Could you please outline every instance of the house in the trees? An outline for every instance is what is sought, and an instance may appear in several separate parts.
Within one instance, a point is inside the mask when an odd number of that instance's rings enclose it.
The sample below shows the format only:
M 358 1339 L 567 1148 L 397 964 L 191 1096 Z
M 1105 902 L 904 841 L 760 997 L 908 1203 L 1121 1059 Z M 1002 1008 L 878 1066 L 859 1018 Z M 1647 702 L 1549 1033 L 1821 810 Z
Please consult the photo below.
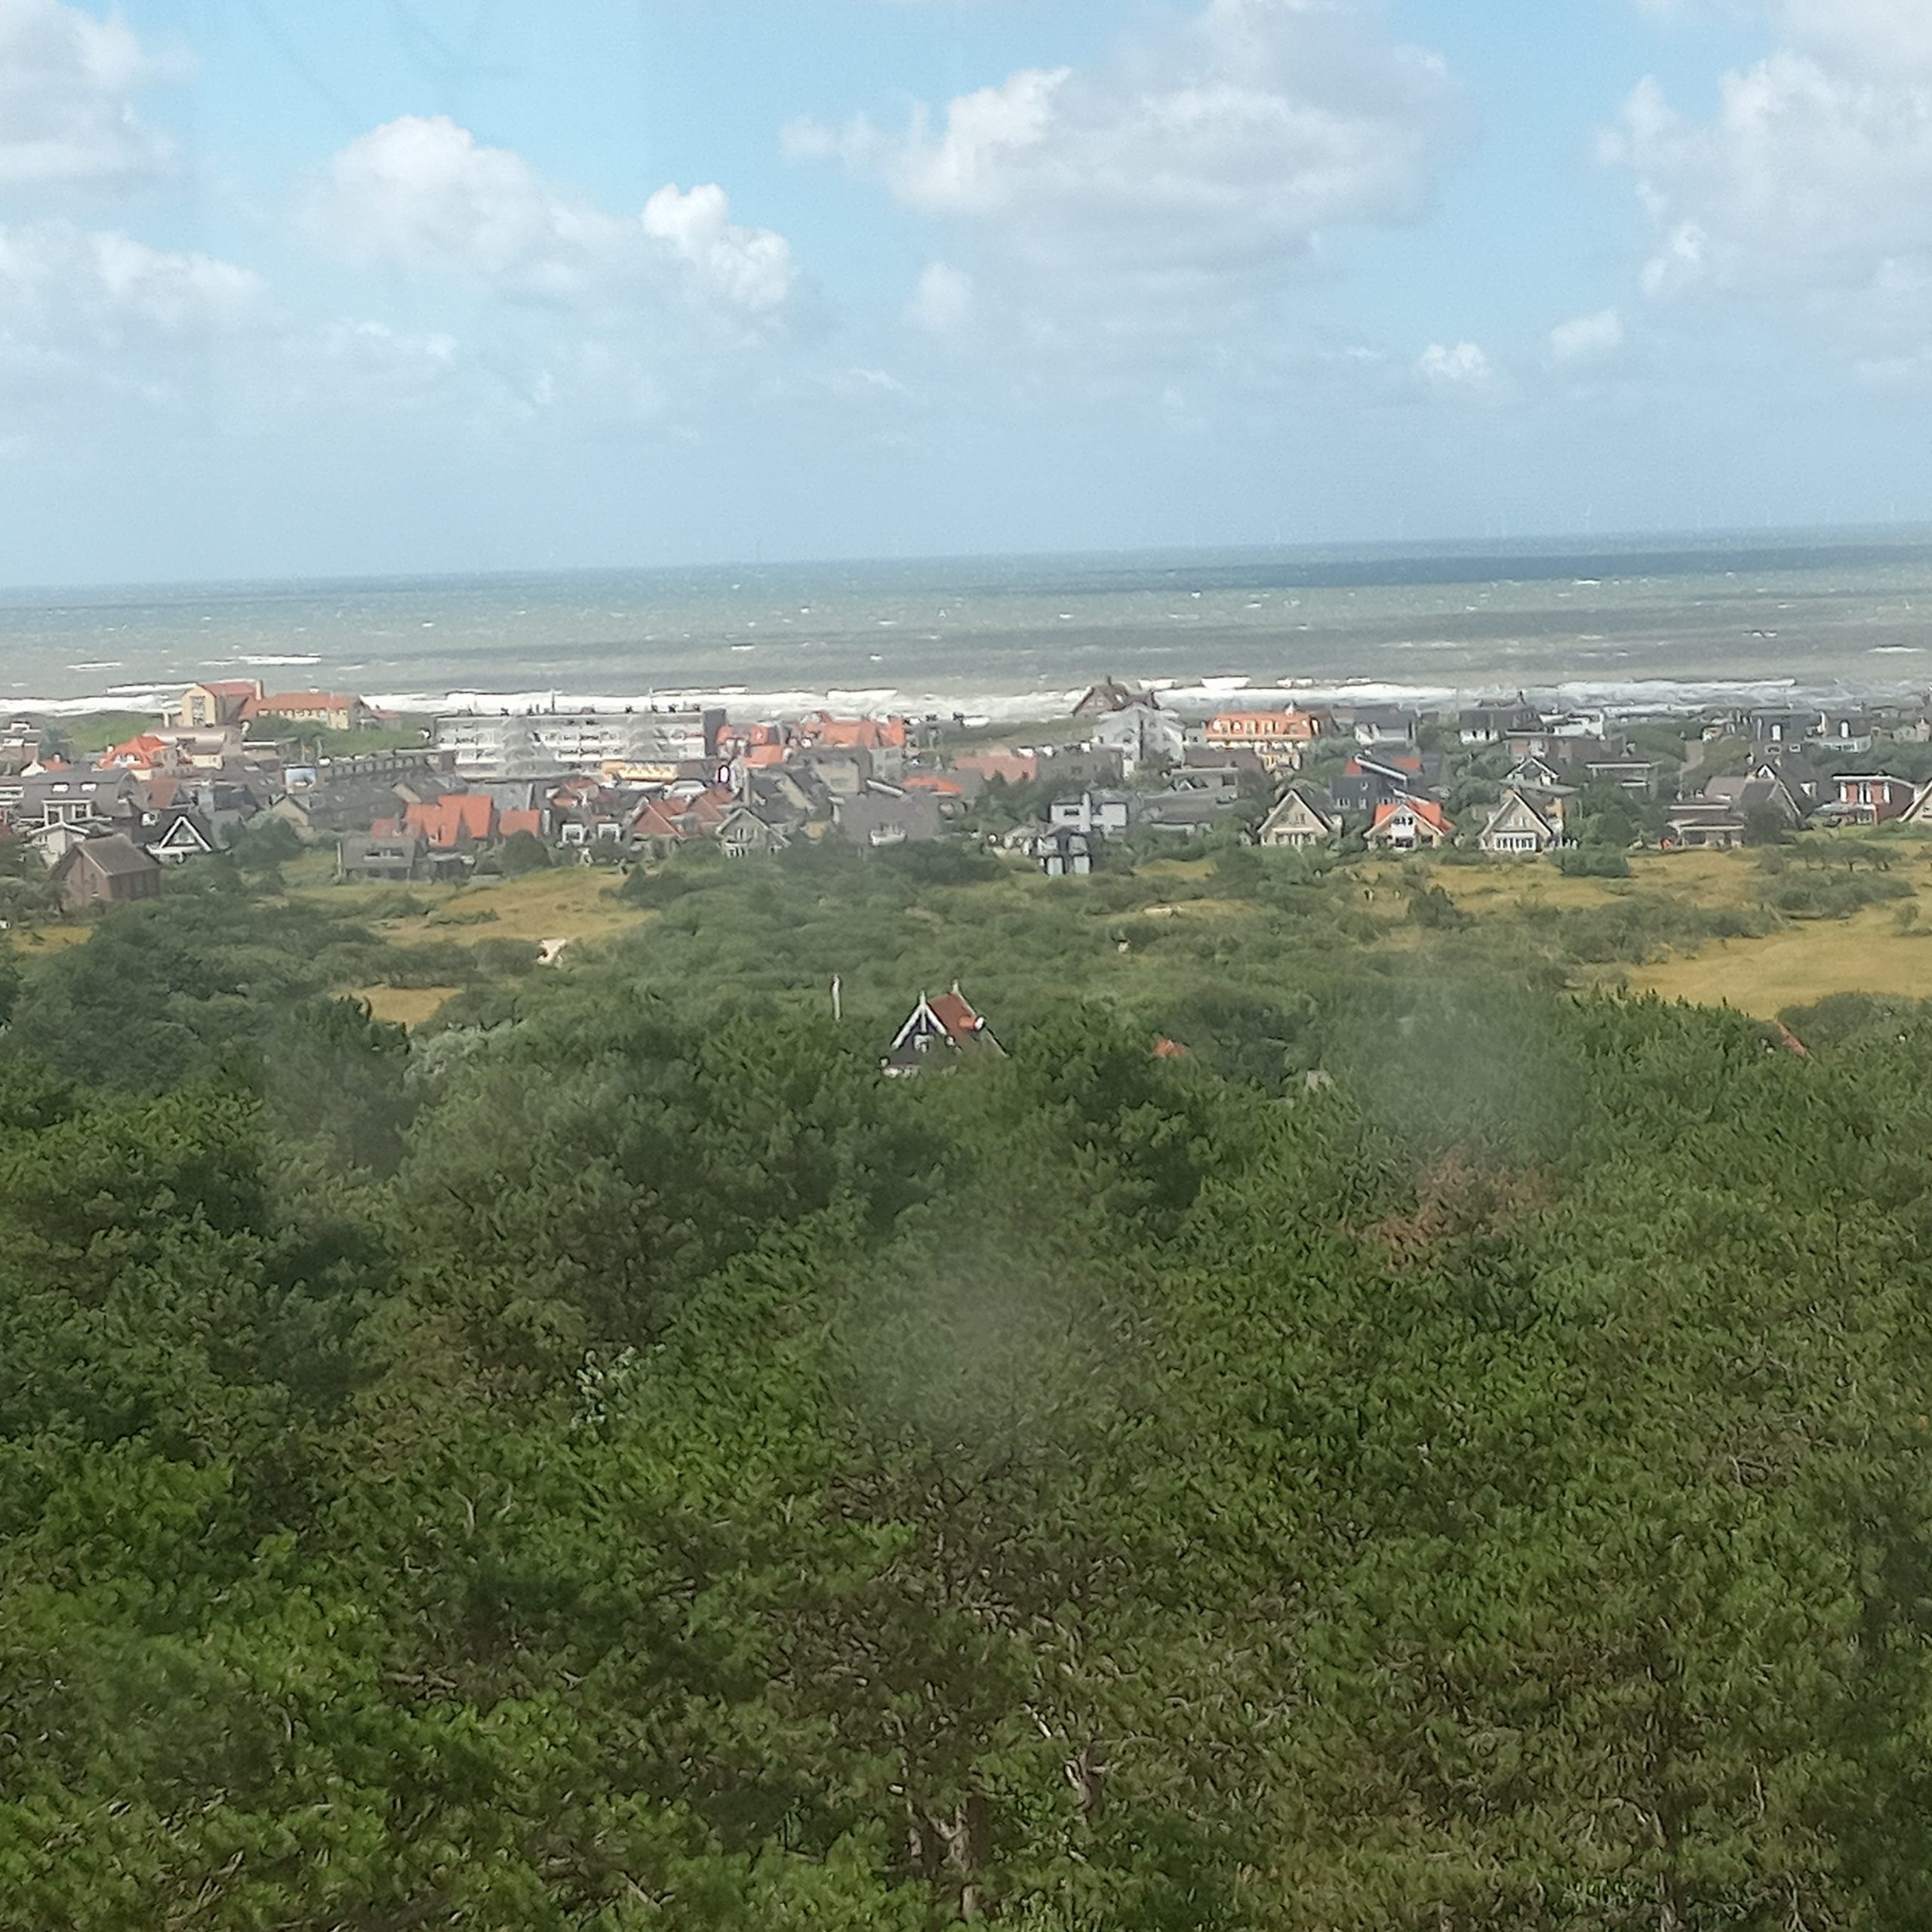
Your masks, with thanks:
M 1088 876 L 1093 871 L 1093 838 L 1084 832 L 1065 826 L 1052 826 L 1033 838 L 1029 850 L 1047 877 Z
M 1276 848 L 1305 849 L 1332 844 L 1339 840 L 1343 828 L 1342 814 L 1331 798 L 1310 784 L 1291 785 L 1260 827 L 1257 836 L 1260 845 Z
M 1380 804 L 1366 836 L 1371 845 L 1399 853 L 1444 847 L 1452 840 L 1454 831 L 1441 804 L 1432 800 L 1405 798 Z
M 785 849 L 790 840 L 783 826 L 749 805 L 738 804 L 729 808 L 712 835 L 721 851 L 729 858 L 774 854 Z
M 1686 801 L 1675 807 L 1668 816 L 1665 835 L 1660 841 L 1665 848 L 1689 850 L 1730 849 L 1745 842 L 1748 826 L 1743 813 L 1721 801 L 1708 800 Z
M 1514 785 L 1505 787 L 1500 801 L 1478 838 L 1479 848 L 1491 856 L 1515 857 L 1537 856 L 1557 849 L 1563 841 L 1565 802 L 1563 793 Z
M 127 903 L 155 897 L 160 892 L 162 866 L 123 832 L 86 840 L 68 852 L 55 869 L 54 875 L 66 911 L 75 914 L 98 906 Z
M 195 807 L 172 806 L 156 813 L 138 834 L 139 842 L 149 854 L 164 864 L 177 864 L 214 854 L 218 848 L 214 829 L 203 814 Z
M 420 833 L 403 830 L 392 823 L 365 833 L 345 837 L 337 842 L 338 878 L 349 882 L 416 883 L 431 877 L 432 866 L 427 841 Z
M 904 1077 L 955 1066 L 967 1056 L 1004 1054 L 983 1019 L 964 998 L 956 981 L 949 992 L 934 998 L 923 995 L 894 1040 L 881 1065 L 890 1076 Z
M 1915 803 L 1918 788 L 1907 780 L 1886 774 L 1853 774 L 1840 775 L 1831 782 L 1836 794 L 1823 807 L 1824 812 L 1840 823 L 1876 825 L 1903 817 Z

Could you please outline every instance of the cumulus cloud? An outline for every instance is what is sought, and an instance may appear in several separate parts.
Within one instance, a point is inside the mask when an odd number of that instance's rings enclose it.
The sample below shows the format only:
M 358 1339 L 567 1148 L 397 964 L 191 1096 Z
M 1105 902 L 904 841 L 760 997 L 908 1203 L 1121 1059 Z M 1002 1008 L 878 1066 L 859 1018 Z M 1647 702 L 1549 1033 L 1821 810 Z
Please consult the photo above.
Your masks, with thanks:
M 154 174 L 168 165 L 168 145 L 134 117 L 134 97 L 165 75 L 166 64 L 149 54 L 133 31 L 118 19 L 102 20 L 58 0 L 0 0 L 0 186 L 78 186 L 109 184 Z
M 1466 392 L 1488 388 L 1494 379 L 1494 369 L 1488 355 L 1479 345 L 1465 341 L 1452 346 L 1433 343 L 1423 351 L 1416 363 L 1417 373 L 1429 386 L 1441 390 Z
M 973 235 L 989 270 L 1032 298 L 1080 295 L 1132 298 L 1146 321 L 1164 312 L 1226 322 L 1229 301 L 1266 291 L 1316 251 L 1329 231 L 1352 224 L 1406 222 L 1423 214 L 1461 127 L 1458 91 L 1441 58 L 1381 33 L 1368 7 L 1346 0 L 1211 0 L 1204 10 L 1163 31 L 1135 38 L 1093 69 L 1029 68 L 890 130 L 863 117 L 838 127 L 803 122 L 786 131 L 786 149 L 795 158 L 831 158 L 883 183 L 900 203 Z
M 1626 340 L 1626 329 L 1620 312 L 1614 308 L 1571 318 L 1557 325 L 1549 334 L 1550 358 L 1560 368 L 1576 368 L 1598 365 L 1613 360 L 1621 352 Z
M 514 150 L 486 146 L 448 118 L 408 116 L 362 135 L 332 158 L 312 202 L 311 222 L 326 242 L 350 260 L 408 269 L 449 271 L 503 297 L 590 309 L 635 306 L 677 288 L 700 305 L 752 325 L 775 321 L 792 296 L 798 276 L 789 243 L 776 232 L 734 224 L 725 191 L 714 185 L 659 189 L 636 217 L 613 216 L 545 177 Z
M 1908 297 L 1932 265 L 1932 11 L 1922 0 L 1782 0 L 1769 8 L 1780 42 L 1762 61 L 1724 75 L 1715 113 L 1695 117 L 1675 109 L 1654 79 L 1639 85 L 1603 143 L 1606 158 L 1634 171 L 1658 238 L 1641 276 L 1646 292 L 1661 298 L 1724 289 L 1796 299 L 1861 331 L 1924 326 L 1932 312 Z
M 91 232 L 63 220 L 0 229 L 0 318 L 14 338 L 66 346 L 88 343 L 104 347 L 189 341 L 251 332 L 270 325 L 275 315 L 266 286 L 253 272 L 200 253 L 158 251 L 118 232 Z

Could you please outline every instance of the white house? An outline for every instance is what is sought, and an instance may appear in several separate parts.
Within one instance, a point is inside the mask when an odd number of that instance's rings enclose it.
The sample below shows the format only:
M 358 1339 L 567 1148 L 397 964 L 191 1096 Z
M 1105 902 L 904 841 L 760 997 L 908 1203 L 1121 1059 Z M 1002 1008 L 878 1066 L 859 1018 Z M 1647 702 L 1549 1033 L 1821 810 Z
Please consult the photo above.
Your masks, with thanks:
M 1500 801 L 1478 838 L 1479 848 L 1492 857 L 1533 857 L 1555 850 L 1562 843 L 1564 801 L 1560 795 L 1514 786 L 1505 789 Z

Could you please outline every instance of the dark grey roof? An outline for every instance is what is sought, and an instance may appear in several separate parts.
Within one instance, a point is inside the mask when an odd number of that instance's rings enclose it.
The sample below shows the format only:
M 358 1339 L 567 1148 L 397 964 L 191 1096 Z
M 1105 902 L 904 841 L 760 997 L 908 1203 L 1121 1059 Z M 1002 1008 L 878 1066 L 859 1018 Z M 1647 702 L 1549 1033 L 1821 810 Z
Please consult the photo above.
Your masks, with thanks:
M 158 863 L 125 834 L 117 833 L 86 841 L 75 848 L 70 857 L 75 861 L 85 860 L 106 878 L 143 875 L 155 871 Z

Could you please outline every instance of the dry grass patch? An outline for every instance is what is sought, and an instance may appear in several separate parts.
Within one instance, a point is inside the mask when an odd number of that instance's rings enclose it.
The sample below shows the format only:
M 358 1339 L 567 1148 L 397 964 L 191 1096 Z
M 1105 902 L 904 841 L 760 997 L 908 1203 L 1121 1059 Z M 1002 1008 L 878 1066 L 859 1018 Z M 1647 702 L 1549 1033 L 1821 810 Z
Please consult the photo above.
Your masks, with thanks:
M 348 996 L 365 1002 L 374 1017 L 380 1020 L 414 1029 L 433 1019 L 461 989 L 449 987 L 404 988 L 383 986 L 356 989 Z
M 615 895 L 616 877 L 604 868 L 567 866 L 509 879 L 457 886 L 328 885 L 296 888 L 298 894 L 369 921 L 385 937 L 399 945 L 433 942 L 473 945 L 489 939 L 539 943 L 559 939 L 574 946 L 609 940 L 634 929 L 651 915 L 623 904 Z
M 1696 953 L 1630 970 L 1626 983 L 1633 989 L 1700 1004 L 1727 1005 L 1755 1017 L 1770 1019 L 1787 1007 L 1810 1004 L 1835 992 L 1860 992 L 1915 999 L 1932 998 L 1932 925 L 1923 932 L 1900 933 L 1897 924 L 1900 901 L 1861 912 L 1848 920 L 1797 921 L 1764 937 L 1714 941 Z

